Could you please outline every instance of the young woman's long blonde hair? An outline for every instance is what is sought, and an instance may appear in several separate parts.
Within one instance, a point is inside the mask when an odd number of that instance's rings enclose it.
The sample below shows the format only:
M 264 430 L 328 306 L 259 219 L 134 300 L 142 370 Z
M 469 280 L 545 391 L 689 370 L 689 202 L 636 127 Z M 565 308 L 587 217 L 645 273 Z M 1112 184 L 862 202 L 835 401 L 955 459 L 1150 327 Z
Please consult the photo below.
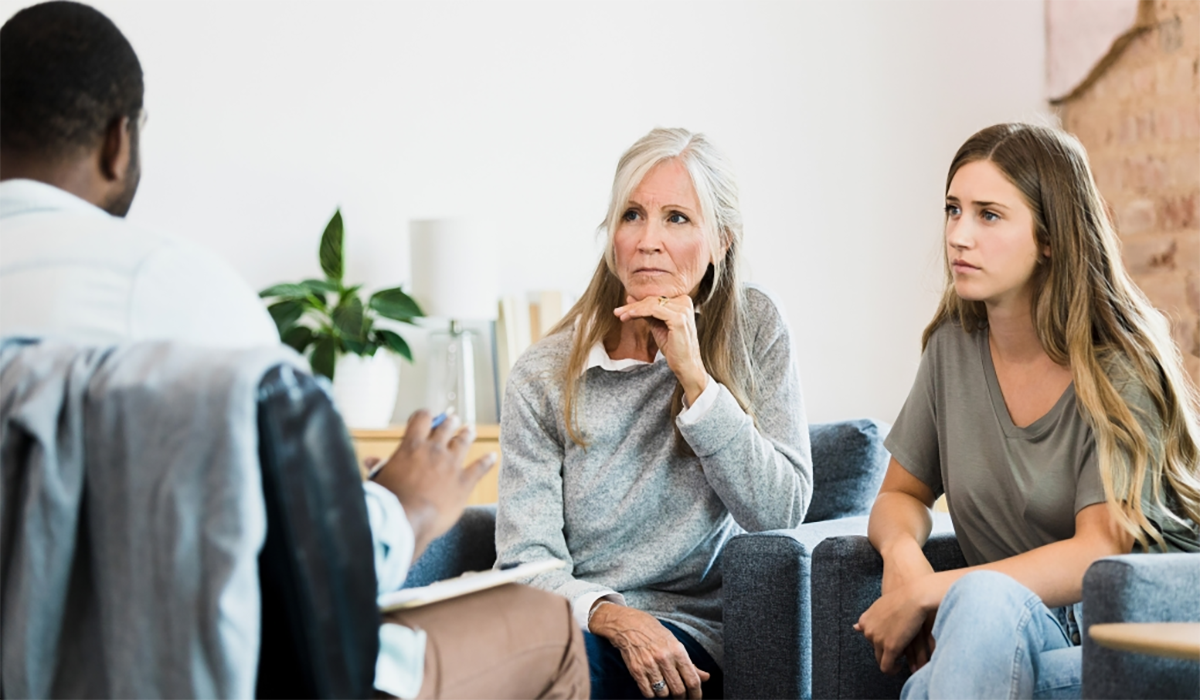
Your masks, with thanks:
M 1032 212 L 1038 249 L 1050 248 L 1051 256 L 1041 259 L 1035 271 L 1032 319 L 1043 349 L 1054 362 L 1071 367 L 1078 406 L 1095 433 L 1100 471 L 1108 504 L 1120 524 L 1145 549 L 1150 538 L 1163 547 L 1165 541 L 1143 512 L 1142 495 L 1146 479 L 1151 479 L 1153 500 L 1161 507 L 1172 494 L 1176 505 L 1162 511 L 1200 523 L 1200 399 L 1184 373 L 1181 356 L 1170 335 L 1167 322 L 1129 277 L 1122 262 L 1118 238 L 1092 176 L 1083 146 L 1071 135 L 1051 128 L 1024 124 L 1001 124 L 982 130 L 966 141 L 953 159 L 946 181 L 947 193 L 957 171 L 966 163 L 990 161 L 1019 189 Z M 923 349 L 935 329 L 948 320 L 956 320 L 969 333 L 988 325 L 984 302 L 963 300 L 956 294 L 947 259 L 945 291 L 936 314 L 922 336 Z M 1161 419 L 1161 445 L 1153 445 L 1111 378 L 1110 373 L 1130 373 L 1147 388 L 1159 415 L 1147 417 Z
M 615 175 L 608 212 L 600 228 L 607 233 L 607 246 L 585 293 L 550 333 L 573 332 L 572 346 L 564 377 L 564 417 L 570 439 L 583 447 L 588 443 L 579 422 L 577 409 L 584 386 L 584 371 L 591 348 L 617 331 L 621 323 L 611 312 L 625 303 L 624 288 L 616 274 L 614 236 L 634 190 L 656 165 L 674 159 L 685 166 L 697 195 L 709 250 L 719 252 L 704 276 L 694 302 L 700 312 L 696 320 L 700 352 L 708 373 L 731 392 L 741 406 L 753 417 L 751 397 L 755 389 L 755 374 L 747 348 L 739 265 L 742 232 L 737 183 L 729 163 L 704 136 L 681 129 L 655 129 L 640 139 L 621 157 Z M 677 385 L 671 403 L 672 418 L 682 410 L 683 387 Z M 677 436 L 677 443 L 685 453 L 688 446 Z

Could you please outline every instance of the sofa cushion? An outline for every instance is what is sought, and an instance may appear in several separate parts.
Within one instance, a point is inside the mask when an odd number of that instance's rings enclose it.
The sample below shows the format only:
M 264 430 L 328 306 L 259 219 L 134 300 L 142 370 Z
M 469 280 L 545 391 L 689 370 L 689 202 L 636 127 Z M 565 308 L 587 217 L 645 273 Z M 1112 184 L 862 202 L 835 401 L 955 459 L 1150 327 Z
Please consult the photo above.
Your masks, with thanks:
M 809 425 L 813 461 L 814 485 L 813 497 L 804 523 L 868 514 L 883 478 L 890 457 L 882 443 L 890 428 L 888 424 L 869 419 Z

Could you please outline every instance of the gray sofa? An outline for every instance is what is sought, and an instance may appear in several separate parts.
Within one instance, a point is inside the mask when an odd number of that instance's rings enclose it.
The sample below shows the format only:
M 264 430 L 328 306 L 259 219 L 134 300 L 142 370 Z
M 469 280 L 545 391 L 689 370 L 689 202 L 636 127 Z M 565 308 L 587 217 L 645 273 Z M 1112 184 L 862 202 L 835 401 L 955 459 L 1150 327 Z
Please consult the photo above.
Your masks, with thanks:
M 811 660 L 809 588 L 809 563 L 812 550 L 825 537 L 866 532 L 866 518 L 890 459 L 882 444 L 889 426 L 869 419 L 810 425 L 814 471 L 814 496 L 804 524 L 795 529 L 739 535 L 728 543 L 720 559 L 725 581 L 725 695 L 730 698 L 809 697 Z M 431 545 L 411 571 L 405 586 L 420 586 L 470 570 L 490 568 L 495 561 L 494 534 L 495 506 L 470 507 L 455 528 Z
M 1092 624 L 1112 622 L 1200 622 L 1200 554 L 1137 554 L 1105 558 L 1093 564 L 1084 577 L 1083 698 L 1200 698 L 1200 662 L 1159 658 L 1147 655 L 1106 649 L 1092 642 L 1085 630 Z M 880 593 L 883 561 L 864 536 L 839 536 L 817 545 L 812 557 L 813 635 L 813 696 L 817 698 L 898 698 L 908 670 L 891 677 L 879 671 L 871 645 L 851 627 Z M 936 571 L 966 566 L 953 533 L 934 533 L 925 546 L 925 552 Z
M 898 698 L 908 672 L 890 676 L 879 671 L 871 644 L 851 626 L 881 594 L 882 560 L 865 536 L 842 536 L 831 538 L 819 544 L 812 555 L 813 643 L 814 648 L 812 690 L 814 698 Z M 936 571 L 965 567 L 966 563 L 952 531 L 931 534 L 924 548 L 924 553 Z
M 1085 574 L 1083 589 L 1085 634 L 1083 640 L 1083 697 L 1091 698 L 1200 698 L 1200 661 L 1175 660 L 1108 649 L 1095 643 L 1086 633 L 1086 628 L 1093 624 L 1120 622 L 1200 622 L 1200 554 L 1132 554 L 1106 558 L 1094 563 Z
M 872 420 L 812 426 L 815 485 L 813 503 L 803 525 L 795 529 L 741 534 L 727 543 L 724 554 L 725 672 L 725 695 L 729 698 L 813 698 L 813 668 L 817 662 L 813 631 L 821 623 L 812 596 L 812 559 L 815 548 L 827 538 L 866 534 L 868 515 L 890 458 L 882 444 L 889 426 Z M 935 513 L 934 532 L 952 531 L 949 517 Z

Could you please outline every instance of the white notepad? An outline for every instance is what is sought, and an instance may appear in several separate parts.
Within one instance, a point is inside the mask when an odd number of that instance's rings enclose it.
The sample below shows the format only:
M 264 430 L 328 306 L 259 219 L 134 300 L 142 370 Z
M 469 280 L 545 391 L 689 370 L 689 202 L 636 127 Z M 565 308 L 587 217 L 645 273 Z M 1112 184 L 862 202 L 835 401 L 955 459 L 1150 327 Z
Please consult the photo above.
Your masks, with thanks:
M 558 559 L 547 559 L 523 564 L 507 569 L 495 569 L 477 572 L 468 572 L 458 577 L 444 580 L 422 587 L 403 589 L 381 595 L 378 599 L 379 608 L 383 613 L 403 609 L 414 608 L 512 582 L 566 566 L 566 562 Z

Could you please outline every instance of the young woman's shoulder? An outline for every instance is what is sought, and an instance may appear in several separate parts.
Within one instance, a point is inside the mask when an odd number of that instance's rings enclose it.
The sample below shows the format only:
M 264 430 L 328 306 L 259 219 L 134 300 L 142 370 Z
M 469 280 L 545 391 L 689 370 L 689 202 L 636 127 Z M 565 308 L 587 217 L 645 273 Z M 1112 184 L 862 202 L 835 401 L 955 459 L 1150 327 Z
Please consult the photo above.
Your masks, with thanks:
M 1121 397 L 1135 414 L 1144 424 L 1147 419 L 1161 420 L 1146 380 L 1138 373 L 1132 360 L 1122 352 L 1110 351 L 1099 355 L 1100 367 Z
M 957 319 L 944 319 L 931 333 L 923 353 L 932 357 L 944 358 L 961 356 L 967 353 L 977 353 L 982 334 L 986 334 L 986 329 L 981 328 L 973 331 L 967 331 Z

